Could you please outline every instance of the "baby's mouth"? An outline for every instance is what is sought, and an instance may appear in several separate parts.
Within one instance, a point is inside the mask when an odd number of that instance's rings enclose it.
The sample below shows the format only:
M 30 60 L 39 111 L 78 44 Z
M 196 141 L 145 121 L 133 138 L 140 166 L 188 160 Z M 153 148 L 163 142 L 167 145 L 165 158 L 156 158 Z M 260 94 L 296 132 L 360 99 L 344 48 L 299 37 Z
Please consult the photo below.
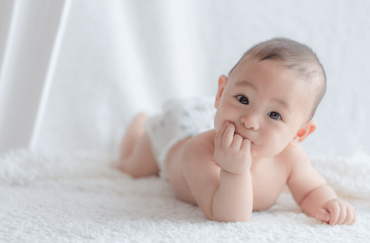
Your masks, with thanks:
M 240 135 L 243 139 L 247 139 L 251 141 L 251 143 L 253 143 L 252 140 L 240 134 L 241 133 L 234 132 L 234 136 L 236 134 Z

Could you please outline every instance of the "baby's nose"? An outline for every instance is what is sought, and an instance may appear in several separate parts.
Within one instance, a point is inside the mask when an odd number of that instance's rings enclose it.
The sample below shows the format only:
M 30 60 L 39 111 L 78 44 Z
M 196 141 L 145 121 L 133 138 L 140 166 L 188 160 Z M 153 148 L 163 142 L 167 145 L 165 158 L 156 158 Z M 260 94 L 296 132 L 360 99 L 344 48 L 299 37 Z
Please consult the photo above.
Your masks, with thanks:
M 256 116 L 250 115 L 245 115 L 241 117 L 241 124 L 247 129 L 253 130 L 257 130 L 259 129 L 259 125 L 258 118 Z

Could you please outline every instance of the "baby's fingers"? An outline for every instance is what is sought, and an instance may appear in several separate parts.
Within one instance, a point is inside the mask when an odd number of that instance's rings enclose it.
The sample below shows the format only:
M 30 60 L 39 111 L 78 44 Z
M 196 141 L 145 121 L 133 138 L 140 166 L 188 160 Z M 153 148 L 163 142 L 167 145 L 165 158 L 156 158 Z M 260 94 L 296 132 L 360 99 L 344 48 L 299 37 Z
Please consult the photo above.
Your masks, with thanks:
M 354 218 L 350 224 L 351 225 L 353 225 L 357 220 L 357 215 L 354 209 L 353 212 Z
M 316 219 L 321 220 L 327 222 L 330 220 L 330 213 L 328 213 L 325 209 L 321 208 L 321 210 L 320 208 L 316 215 Z
M 225 131 L 227 127 L 230 122 L 226 120 L 225 120 L 222 125 L 218 132 L 217 133 L 215 137 L 215 143 L 217 146 L 221 146 L 222 142 L 222 139 Z
M 340 208 L 339 204 L 335 201 L 336 202 L 330 203 L 328 204 L 327 208 L 330 213 L 331 217 L 330 221 L 329 222 L 330 226 L 331 225 L 337 224 L 336 223 L 339 217 L 340 213 Z
M 336 224 L 340 225 L 341 223 L 342 225 L 345 220 L 347 216 L 347 208 L 344 204 L 343 206 L 343 203 L 339 203 L 340 209 L 340 213 L 337 221 Z
M 243 141 L 243 139 L 239 134 L 235 134 L 233 137 L 233 140 L 231 144 L 231 147 L 238 151 L 240 150 L 241 145 Z
M 231 143 L 232 143 L 235 130 L 235 127 L 233 123 L 229 123 L 226 128 L 222 139 L 221 146 L 226 147 L 230 147 Z
M 250 152 L 251 142 L 249 139 L 243 139 L 242 143 L 241 148 L 242 151 L 246 151 Z
M 343 224 L 350 225 L 352 222 L 354 218 L 354 212 L 351 208 L 347 207 L 346 210 L 346 217 L 343 223 Z

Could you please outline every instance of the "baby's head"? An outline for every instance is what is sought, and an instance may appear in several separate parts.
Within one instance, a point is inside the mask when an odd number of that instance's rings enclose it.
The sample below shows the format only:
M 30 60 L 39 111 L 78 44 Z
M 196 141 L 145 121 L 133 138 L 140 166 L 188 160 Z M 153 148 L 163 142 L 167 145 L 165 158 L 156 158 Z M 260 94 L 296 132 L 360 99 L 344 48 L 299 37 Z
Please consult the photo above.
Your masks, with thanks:
M 228 77 L 222 75 L 219 80 L 219 86 L 215 104 L 217 111 L 215 119 L 215 127 L 217 132 L 225 119 L 234 123 L 236 132 L 242 136 L 252 141 L 252 155 L 266 157 L 275 155 L 282 151 L 288 144 L 295 146 L 316 129 L 316 123 L 312 119 L 318 105 L 324 96 L 326 88 L 326 76 L 323 68 L 314 52 L 307 46 L 285 38 L 277 38 L 258 44 L 247 51 L 229 73 Z
M 319 104 L 324 96 L 326 89 L 326 75 L 321 63 L 315 53 L 308 46 L 292 40 L 284 38 L 275 38 L 270 40 L 257 44 L 246 52 L 235 66 L 231 70 L 229 73 L 229 78 L 235 69 L 244 62 L 260 62 L 264 60 L 271 60 L 276 62 L 276 64 L 290 71 L 296 75 L 297 82 L 305 82 L 313 91 L 314 99 L 309 102 L 313 102 L 311 111 L 309 114 L 309 119 L 312 119 Z

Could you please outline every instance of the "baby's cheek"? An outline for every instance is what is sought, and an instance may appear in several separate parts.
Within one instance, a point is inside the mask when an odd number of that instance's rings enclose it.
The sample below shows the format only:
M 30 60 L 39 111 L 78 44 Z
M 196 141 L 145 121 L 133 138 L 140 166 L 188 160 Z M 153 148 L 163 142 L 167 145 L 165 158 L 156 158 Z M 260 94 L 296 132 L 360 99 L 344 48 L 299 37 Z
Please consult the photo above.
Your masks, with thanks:
M 266 158 L 275 156 L 281 152 L 282 152 L 285 147 L 286 147 L 284 139 L 282 139 L 281 135 L 272 133 L 270 136 L 266 136 L 263 143 L 260 147 L 258 152 L 261 153 L 261 156 Z
M 276 136 L 275 143 L 271 146 L 273 146 L 274 155 L 276 155 L 280 153 L 287 147 L 290 140 L 288 140 L 285 136 L 281 136 L 280 134 Z
M 215 119 L 214 124 L 214 125 L 216 133 L 218 132 L 219 128 L 218 124 Z
M 222 125 L 223 121 L 221 117 L 218 117 L 220 116 L 216 113 L 214 121 L 214 125 L 216 133 L 218 132 Z

